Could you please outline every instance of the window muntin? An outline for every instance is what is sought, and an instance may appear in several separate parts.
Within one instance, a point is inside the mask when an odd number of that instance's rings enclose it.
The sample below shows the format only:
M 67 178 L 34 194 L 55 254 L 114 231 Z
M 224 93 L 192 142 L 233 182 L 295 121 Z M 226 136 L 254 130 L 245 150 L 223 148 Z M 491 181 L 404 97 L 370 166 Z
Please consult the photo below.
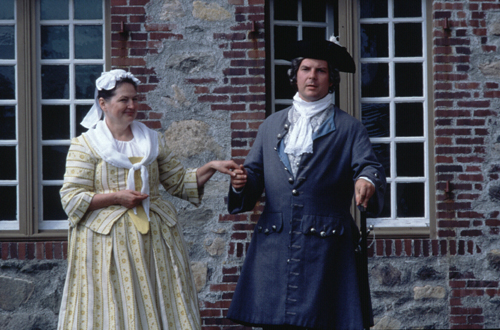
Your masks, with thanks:
M 379 228 L 407 227 L 429 228 L 429 191 L 428 108 L 426 24 L 426 0 L 420 0 L 396 1 L 359 0 L 359 29 L 360 118 L 368 131 L 375 151 L 385 169 L 388 182 L 384 209 L 379 218 L 367 220 L 372 224 Z

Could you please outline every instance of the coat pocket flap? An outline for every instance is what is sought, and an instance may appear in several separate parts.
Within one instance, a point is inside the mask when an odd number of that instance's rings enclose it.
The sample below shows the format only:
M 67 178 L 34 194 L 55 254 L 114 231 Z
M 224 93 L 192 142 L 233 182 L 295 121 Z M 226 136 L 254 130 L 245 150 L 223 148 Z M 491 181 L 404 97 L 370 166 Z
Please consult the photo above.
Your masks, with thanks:
M 256 228 L 257 232 L 267 234 L 278 233 L 282 231 L 283 227 L 283 217 L 282 213 L 264 213 L 260 218 Z
M 306 235 L 312 235 L 320 237 L 338 236 L 342 235 L 344 231 L 344 227 L 342 223 L 340 218 L 332 217 L 305 215 L 302 220 L 302 232 Z

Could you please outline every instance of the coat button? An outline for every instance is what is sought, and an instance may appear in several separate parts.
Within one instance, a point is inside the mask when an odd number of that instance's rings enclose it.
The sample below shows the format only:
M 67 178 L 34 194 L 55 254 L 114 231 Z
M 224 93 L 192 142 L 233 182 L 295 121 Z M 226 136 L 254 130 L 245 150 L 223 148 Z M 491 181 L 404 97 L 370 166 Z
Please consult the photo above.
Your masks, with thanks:
M 286 167 L 283 169 L 286 171 L 288 171 L 288 168 Z
M 292 190 L 292 195 L 297 196 L 299 195 L 299 192 L 295 189 Z
M 273 231 L 276 231 L 277 230 L 277 226 L 275 225 L 272 226 Z
M 289 183 L 292 184 L 294 183 L 294 181 L 293 177 L 290 177 L 288 180 Z
M 380 174 L 376 173 L 373 175 L 377 178 L 380 176 L 378 175 Z
M 289 129 L 289 125 L 287 124 L 285 124 L 284 127 L 285 130 L 288 130 Z
M 263 229 L 260 225 L 258 228 L 259 233 L 260 232 L 262 232 L 262 228 Z
M 326 232 L 325 231 L 321 231 L 320 234 L 321 237 L 325 237 L 326 236 Z
M 290 259 L 287 259 L 287 263 L 290 263 Z
M 311 234 L 312 233 L 315 233 L 316 231 L 316 229 L 314 227 L 310 229 Z
M 282 135 L 280 134 L 278 134 L 277 137 L 279 139 L 281 139 Z
M 332 234 L 335 234 L 336 232 L 335 228 L 333 231 L 332 229 Z
M 270 232 L 268 228 L 266 228 L 264 232 L 266 233 L 264 234 L 268 234 Z
M 272 148 L 276 151 L 277 151 L 277 147 Z

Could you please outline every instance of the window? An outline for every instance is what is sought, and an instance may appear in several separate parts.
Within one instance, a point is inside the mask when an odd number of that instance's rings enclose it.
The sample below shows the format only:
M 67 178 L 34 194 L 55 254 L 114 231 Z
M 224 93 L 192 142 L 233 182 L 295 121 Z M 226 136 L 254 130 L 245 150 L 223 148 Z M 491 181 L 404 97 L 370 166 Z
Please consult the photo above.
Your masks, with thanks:
M 59 192 L 63 179 L 66 155 L 72 138 L 82 133 L 80 122 L 92 104 L 94 97 L 94 82 L 105 69 L 105 60 L 108 56 L 106 34 L 107 0 L 41 0 L 36 2 L 27 0 L 0 0 L 1 11 L 0 16 L 0 88 L 0 152 L 3 160 L 0 166 L 0 197 L 3 202 L 0 211 L 0 237 L 59 235 L 51 230 L 67 229 L 66 216 L 61 206 Z M 63 237 L 67 231 L 61 231 Z
M 328 39 L 332 34 L 340 37 L 340 43 L 348 49 L 357 62 L 357 71 L 355 75 L 341 73 L 341 82 L 339 92 L 336 96 L 338 106 L 362 121 L 369 133 L 376 154 L 385 167 L 388 183 L 384 210 L 379 218 L 368 219 L 368 224 L 374 224 L 377 234 L 390 234 L 420 236 L 428 236 L 432 229 L 430 206 L 433 199 L 430 192 L 432 173 L 430 162 L 433 153 L 430 144 L 432 140 L 429 124 L 433 121 L 429 108 L 432 104 L 432 84 L 428 84 L 429 58 L 427 39 L 431 6 L 431 0 L 410 0 L 406 1 L 390 0 L 327 1 L 283 0 L 268 0 L 267 13 L 267 82 L 268 112 L 272 113 L 285 108 L 292 104 L 293 91 L 290 87 L 286 73 L 290 63 L 283 59 L 288 45 L 296 40 L 315 38 Z
M 427 28 L 426 22 L 427 12 L 425 0 L 398 1 L 394 0 L 379 1 L 371 0 L 359 0 L 359 63 L 358 67 L 360 98 L 360 118 L 368 131 L 375 151 L 385 169 L 387 178 L 387 186 L 384 210 L 378 219 L 369 219 L 368 223 L 379 229 L 405 228 L 407 233 L 422 234 L 429 233 L 430 221 L 429 125 L 429 98 L 427 70 L 428 63 L 426 34 Z

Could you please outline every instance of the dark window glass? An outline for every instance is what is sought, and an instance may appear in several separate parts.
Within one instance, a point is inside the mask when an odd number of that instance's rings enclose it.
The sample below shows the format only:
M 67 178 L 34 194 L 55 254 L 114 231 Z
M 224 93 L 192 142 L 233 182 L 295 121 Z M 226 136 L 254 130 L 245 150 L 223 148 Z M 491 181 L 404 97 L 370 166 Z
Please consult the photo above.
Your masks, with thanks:
M 17 180 L 17 167 L 16 146 L 0 146 L 0 156 L 1 160 L 0 163 L 0 180 Z M 3 201 L 2 204 L 3 206 Z
M 425 215 L 424 194 L 425 192 L 424 183 L 397 183 L 397 217 L 422 217 Z
M 76 136 L 78 136 L 87 131 L 88 129 L 84 127 L 80 124 L 92 106 L 93 105 L 76 105 Z
M 421 23 L 394 23 L 395 47 L 395 57 L 421 57 L 423 53 L 422 40 L 422 27 Z
M 325 40 L 327 39 L 326 32 L 326 28 L 307 27 L 303 27 L 302 31 L 303 33 L 303 40 L 316 40 L 320 41 Z
M 64 176 L 65 170 L 65 162 L 69 146 L 43 146 L 42 150 L 43 154 L 43 161 L 42 168 L 43 180 L 62 180 Z
M 400 137 L 419 136 L 423 136 L 423 127 L 424 123 L 423 110 L 423 103 L 396 103 L 396 136 Z
M 371 0 L 360 0 L 360 18 L 381 18 L 388 17 L 388 5 L 387 1 Z
M 362 73 L 362 87 L 361 89 L 362 97 L 385 97 L 389 96 L 389 86 L 388 63 L 365 63 L 361 65 Z
M 43 220 L 67 220 L 68 218 L 62 207 L 61 200 L 59 192 L 62 186 L 43 186 Z
M 287 58 L 288 53 L 290 45 L 297 41 L 298 36 L 297 31 L 297 27 L 285 26 L 274 26 L 275 55 L 275 59 L 283 59 Z
M 42 99 L 69 99 L 69 67 L 66 65 L 42 65 L 41 69 L 42 89 Z
M 395 86 L 396 96 L 400 97 L 407 96 L 423 96 L 423 80 L 422 63 L 395 63 Z
M 0 140 L 16 139 L 16 114 L 14 106 L 0 106 Z
M 391 217 L 391 190 L 389 185 L 388 185 L 385 191 L 384 198 L 384 203 L 382 211 L 378 217 L 384 218 L 385 217 Z
M 42 140 L 65 139 L 70 139 L 70 110 L 68 105 L 42 105 Z
M 275 99 L 291 99 L 294 94 L 294 90 L 290 84 L 287 72 L 290 67 L 289 65 L 276 65 L 275 68 Z
M 68 8 L 69 8 L 68 4 L 68 0 L 40 0 L 41 16 L 41 20 L 51 20 L 68 19 L 69 13 Z
M 16 0 L 0 0 L 0 9 L 1 7 L 0 14 L 0 19 L 3 20 L 11 20 L 15 19 L 14 12 L 14 1 Z
M 96 79 L 100 77 L 103 67 L 102 65 L 75 65 L 75 81 L 76 99 L 94 99 L 95 91 L 95 83 Z
M 424 160 L 424 147 L 423 143 L 418 142 L 414 143 L 396 143 L 396 169 L 398 177 L 402 177 L 406 176 L 409 177 L 424 176 L 423 158 Z
M 103 1 L 101 0 L 74 0 L 74 19 L 102 19 L 103 11 L 102 5 Z
M 276 104 L 275 107 L 275 112 L 278 112 L 279 111 L 287 108 L 290 107 L 290 104 Z
M 421 17 L 422 13 L 421 0 L 394 0 L 394 17 Z
M 290 20 L 295 21 L 299 18 L 297 17 L 298 7 L 298 1 L 296 0 L 275 0 L 274 3 L 274 19 L 277 20 Z
M 386 177 L 389 178 L 391 169 L 390 166 L 390 144 L 374 143 L 372 146 L 375 153 L 379 162 L 383 165 L 385 172 Z
M 15 30 L 14 26 L 0 26 L 0 59 L 15 59 Z
M 2 201 L 0 209 L 0 221 L 7 220 L 17 220 L 17 186 L 0 186 L 0 200 Z
M 321 22 L 326 22 L 326 0 L 316 0 L 314 1 L 303 1 L 302 12 L 302 21 Z
M 0 66 L 0 99 L 15 99 L 15 71 L 14 66 Z
M 389 104 L 385 103 L 362 103 L 362 122 L 366 128 L 368 132 L 370 137 L 388 137 L 390 133 Z
M 77 25 L 74 27 L 75 43 L 75 58 L 80 59 L 103 59 L 103 39 L 102 26 L 98 25 Z
M 41 59 L 69 59 L 69 26 L 41 26 Z
M 384 57 L 388 57 L 388 25 L 384 23 L 385 24 L 361 24 L 361 29 L 360 33 L 361 39 L 361 57 L 363 58 Z

